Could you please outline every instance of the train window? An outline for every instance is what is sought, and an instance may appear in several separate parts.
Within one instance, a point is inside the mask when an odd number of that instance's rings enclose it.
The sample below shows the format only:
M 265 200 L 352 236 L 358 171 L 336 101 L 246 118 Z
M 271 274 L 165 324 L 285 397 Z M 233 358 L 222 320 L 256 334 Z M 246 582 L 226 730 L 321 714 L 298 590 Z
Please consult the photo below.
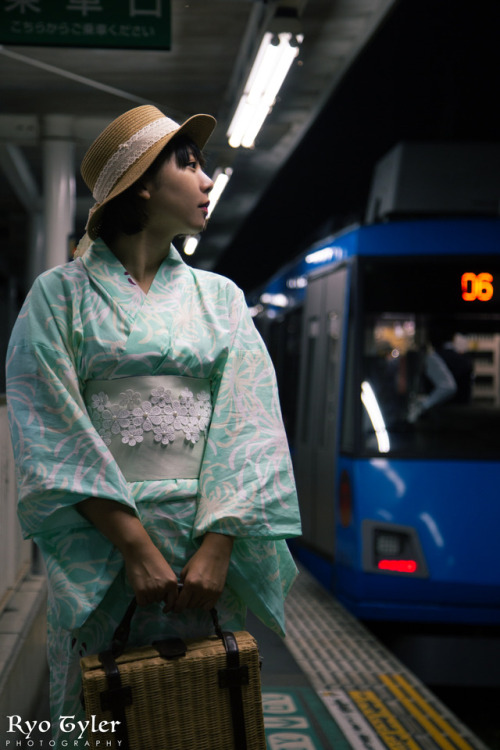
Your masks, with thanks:
M 385 453 L 395 455 L 461 458 L 474 456 L 486 459 L 498 459 L 500 452 L 498 437 L 500 433 L 500 261 L 492 257 L 459 260 L 455 258 L 426 261 L 421 258 L 404 260 L 372 259 L 365 264 L 363 280 L 363 336 L 360 367 L 361 379 L 357 396 L 362 402 L 360 431 L 362 452 L 369 455 Z

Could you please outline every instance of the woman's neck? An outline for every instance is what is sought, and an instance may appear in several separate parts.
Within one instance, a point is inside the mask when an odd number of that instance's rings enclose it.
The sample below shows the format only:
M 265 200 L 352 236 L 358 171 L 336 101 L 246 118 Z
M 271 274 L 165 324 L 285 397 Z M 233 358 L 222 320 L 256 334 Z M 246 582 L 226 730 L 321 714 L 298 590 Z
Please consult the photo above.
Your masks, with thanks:
M 148 293 L 160 266 L 169 253 L 170 249 L 170 242 L 159 244 L 154 241 L 144 232 L 130 236 L 121 234 L 115 240 L 110 247 L 113 253 L 144 292 Z

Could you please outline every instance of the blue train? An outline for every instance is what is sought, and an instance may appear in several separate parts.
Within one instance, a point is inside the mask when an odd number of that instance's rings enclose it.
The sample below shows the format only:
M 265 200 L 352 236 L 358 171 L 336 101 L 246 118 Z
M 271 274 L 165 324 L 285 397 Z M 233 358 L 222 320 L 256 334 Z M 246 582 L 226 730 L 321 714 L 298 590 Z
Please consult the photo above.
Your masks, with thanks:
M 353 227 L 322 241 L 289 265 L 247 299 L 276 366 L 284 416 L 292 450 L 303 520 L 303 536 L 294 546 L 295 555 L 358 617 L 369 620 L 478 624 L 500 624 L 500 220 L 493 218 L 432 218 Z

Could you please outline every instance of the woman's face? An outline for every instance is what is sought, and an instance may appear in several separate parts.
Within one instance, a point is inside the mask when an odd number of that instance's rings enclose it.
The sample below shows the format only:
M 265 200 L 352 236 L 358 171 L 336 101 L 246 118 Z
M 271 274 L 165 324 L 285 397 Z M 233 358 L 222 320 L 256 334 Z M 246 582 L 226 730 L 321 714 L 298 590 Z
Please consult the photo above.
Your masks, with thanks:
M 196 158 L 192 156 L 186 167 L 179 167 L 173 155 L 169 160 L 165 162 L 156 175 L 144 183 L 145 193 L 141 194 L 148 199 L 148 229 L 161 232 L 171 239 L 178 235 L 185 235 L 196 234 L 203 230 L 207 219 L 209 199 L 209 193 L 213 186 L 212 180 L 205 174 Z

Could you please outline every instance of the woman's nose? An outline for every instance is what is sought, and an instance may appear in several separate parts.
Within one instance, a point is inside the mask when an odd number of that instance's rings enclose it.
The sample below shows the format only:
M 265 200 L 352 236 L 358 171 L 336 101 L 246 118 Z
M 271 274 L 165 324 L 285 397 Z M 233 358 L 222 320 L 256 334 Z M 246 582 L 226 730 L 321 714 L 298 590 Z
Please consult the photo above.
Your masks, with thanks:
M 207 175 L 203 172 L 202 174 L 203 178 L 203 191 L 207 193 L 211 191 L 214 185 L 214 183 L 212 179 Z

